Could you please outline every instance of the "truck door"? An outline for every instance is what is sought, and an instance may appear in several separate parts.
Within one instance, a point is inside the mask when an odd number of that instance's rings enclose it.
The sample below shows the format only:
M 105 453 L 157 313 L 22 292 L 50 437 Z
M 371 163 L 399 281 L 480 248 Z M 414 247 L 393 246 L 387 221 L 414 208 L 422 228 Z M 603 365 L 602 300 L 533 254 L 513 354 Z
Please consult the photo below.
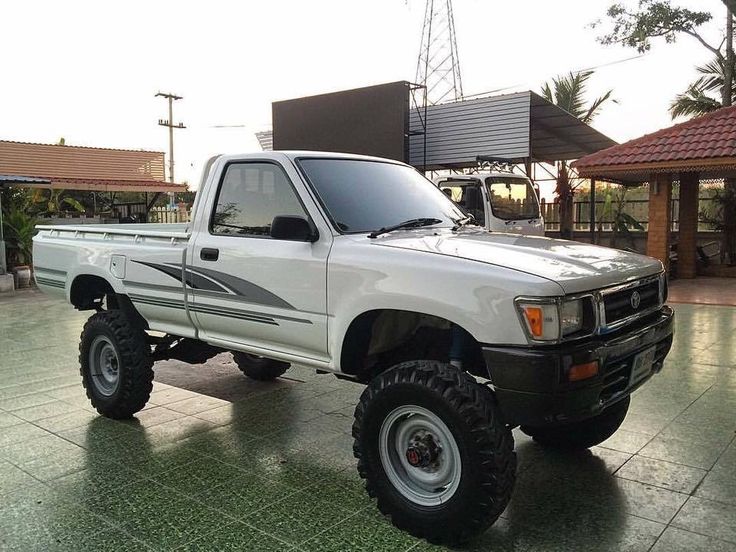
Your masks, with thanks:
M 327 258 L 332 238 L 328 232 L 321 232 L 317 242 L 272 239 L 270 235 L 271 224 L 275 216 L 297 215 L 313 222 L 284 166 L 272 160 L 230 162 L 225 166 L 219 183 L 212 182 L 217 188 L 208 222 L 200 225 L 192 251 L 188 274 L 192 289 L 190 305 L 204 339 L 288 352 L 320 360 L 326 356 L 327 344 L 326 290 Z

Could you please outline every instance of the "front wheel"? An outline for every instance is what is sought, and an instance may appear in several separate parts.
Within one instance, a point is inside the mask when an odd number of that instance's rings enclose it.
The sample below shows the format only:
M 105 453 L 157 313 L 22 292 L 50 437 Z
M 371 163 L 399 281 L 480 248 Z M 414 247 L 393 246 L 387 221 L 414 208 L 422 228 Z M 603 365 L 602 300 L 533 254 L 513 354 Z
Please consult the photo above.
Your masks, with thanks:
M 80 371 L 84 387 L 93 407 L 102 415 L 116 419 L 125 419 L 130 418 L 144 407 L 150 396 L 153 377 L 152 361 L 144 330 L 132 324 L 122 312 L 115 310 L 97 312 L 85 324 L 80 341 Z
M 483 531 L 497 519 L 509 501 L 515 476 L 516 461 L 511 433 L 500 418 L 493 393 L 462 371 L 450 365 L 434 361 L 414 361 L 398 365 L 377 376 L 365 390 L 356 409 L 353 428 L 354 448 L 360 476 L 365 479 L 368 493 L 377 500 L 378 507 L 398 527 L 433 543 L 459 544 Z
M 253 354 L 241 352 L 233 352 L 233 359 L 240 370 L 249 378 L 261 381 L 269 381 L 277 378 L 287 371 L 290 366 L 289 363 L 278 361 Z
M 613 435 L 624 421 L 630 404 L 630 397 L 628 397 L 609 407 L 597 416 L 577 422 L 558 426 L 546 427 L 539 427 L 521 426 L 521 430 L 540 444 L 551 448 L 566 449 L 583 449 L 598 445 Z

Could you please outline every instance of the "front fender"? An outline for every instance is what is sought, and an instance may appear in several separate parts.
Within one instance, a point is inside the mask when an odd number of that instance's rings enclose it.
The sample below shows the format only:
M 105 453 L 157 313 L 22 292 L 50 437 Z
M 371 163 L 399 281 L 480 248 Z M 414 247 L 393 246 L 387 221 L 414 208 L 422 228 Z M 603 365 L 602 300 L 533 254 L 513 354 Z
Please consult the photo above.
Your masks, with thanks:
M 449 321 L 462 327 L 480 343 L 511 344 L 527 344 L 527 340 L 516 311 L 513 299 L 520 295 L 553 296 L 562 294 L 561 288 L 554 282 L 522 272 L 468 260 L 391 248 L 372 248 L 362 247 L 354 241 L 336 240 L 328 265 L 328 311 L 330 315 L 329 347 L 332 358 L 339 359 L 345 335 L 353 320 L 365 312 L 383 309 L 409 311 L 435 316 Z

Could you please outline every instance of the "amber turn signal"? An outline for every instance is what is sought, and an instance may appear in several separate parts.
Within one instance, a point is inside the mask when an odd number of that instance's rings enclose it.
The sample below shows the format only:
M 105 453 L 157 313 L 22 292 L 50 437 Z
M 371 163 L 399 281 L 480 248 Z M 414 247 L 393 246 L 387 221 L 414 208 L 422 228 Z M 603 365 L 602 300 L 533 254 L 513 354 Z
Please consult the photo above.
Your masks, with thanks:
M 541 307 L 525 306 L 523 309 L 524 314 L 528 323 L 531 334 L 537 338 L 543 336 L 543 311 Z
M 597 360 L 590 362 L 571 366 L 568 373 L 568 381 L 579 381 L 593 377 L 598 374 L 599 368 L 598 361 Z

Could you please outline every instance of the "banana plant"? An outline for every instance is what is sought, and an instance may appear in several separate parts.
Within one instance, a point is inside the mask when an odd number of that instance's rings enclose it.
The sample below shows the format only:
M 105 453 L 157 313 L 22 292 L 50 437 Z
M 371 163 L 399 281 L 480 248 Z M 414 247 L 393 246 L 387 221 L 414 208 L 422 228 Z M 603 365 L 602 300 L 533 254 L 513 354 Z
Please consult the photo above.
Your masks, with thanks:
M 30 264 L 32 260 L 32 239 L 35 233 L 35 226 L 37 223 L 37 219 L 24 210 L 14 207 L 5 214 L 3 220 L 3 229 L 6 242 L 8 246 L 8 254 L 11 265 L 18 266 Z
M 78 201 L 71 197 L 62 197 L 65 191 L 62 189 L 50 189 L 48 197 L 44 197 L 44 190 L 38 189 L 34 193 L 33 201 L 40 206 L 41 214 L 45 216 L 52 216 L 60 214 L 63 210 L 63 206 L 68 206 L 73 210 L 80 213 L 85 212 L 85 207 Z

